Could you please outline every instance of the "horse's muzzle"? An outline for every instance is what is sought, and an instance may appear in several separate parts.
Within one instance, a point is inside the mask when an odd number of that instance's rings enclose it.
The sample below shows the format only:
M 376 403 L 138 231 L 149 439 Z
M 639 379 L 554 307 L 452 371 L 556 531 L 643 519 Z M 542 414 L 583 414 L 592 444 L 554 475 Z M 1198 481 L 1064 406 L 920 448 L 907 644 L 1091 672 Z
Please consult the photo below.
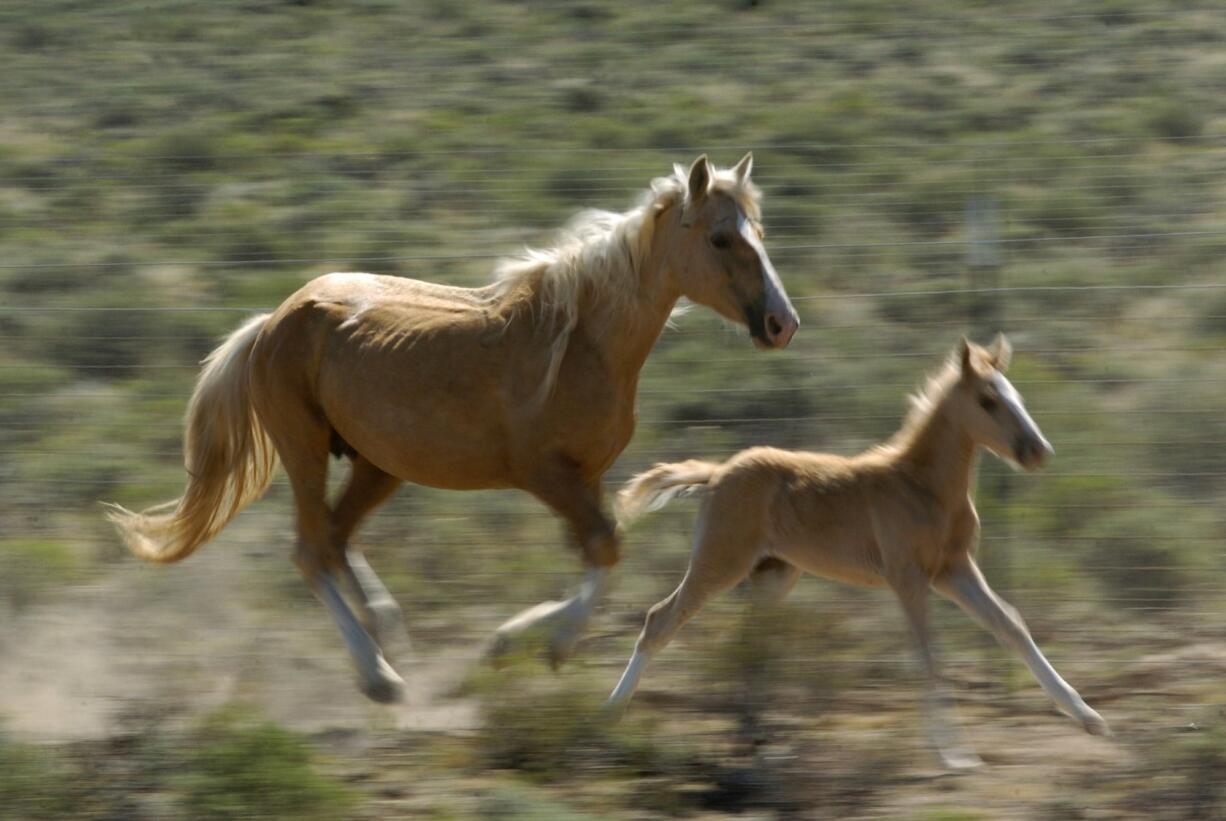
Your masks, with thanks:
M 1048 441 L 1041 437 L 1022 436 L 1014 443 L 1014 458 L 1021 467 L 1028 471 L 1038 470 L 1044 466 L 1050 457 L 1054 455 L 1054 449 Z

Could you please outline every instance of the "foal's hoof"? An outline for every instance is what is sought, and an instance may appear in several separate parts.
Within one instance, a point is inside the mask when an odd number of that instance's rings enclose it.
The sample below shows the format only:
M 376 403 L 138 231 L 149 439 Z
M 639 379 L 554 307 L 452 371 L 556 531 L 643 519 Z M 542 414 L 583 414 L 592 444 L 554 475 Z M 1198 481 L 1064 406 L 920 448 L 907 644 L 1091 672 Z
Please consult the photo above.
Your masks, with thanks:
M 947 769 L 958 771 L 964 771 L 976 769 L 982 767 L 984 763 L 980 757 L 971 749 L 963 747 L 940 750 L 941 761 Z
M 627 700 L 616 700 L 610 697 L 601 706 L 598 710 L 596 716 L 597 720 L 613 724 L 620 722 L 624 716 L 628 708 L 629 704 Z
M 376 674 L 372 677 L 364 680 L 361 686 L 363 694 L 374 701 L 383 704 L 389 704 L 404 701 L 406 686 L 403 680 L 391 667 L 386 661 L 380 657 Z
M 1088 708 L 1088 713 L 1080 718 L 1079 720 L 1083 728 L 1088 734 L 1107 737 L 1112 735 L 1110 728 L 1106 721 L 1094 710 Z

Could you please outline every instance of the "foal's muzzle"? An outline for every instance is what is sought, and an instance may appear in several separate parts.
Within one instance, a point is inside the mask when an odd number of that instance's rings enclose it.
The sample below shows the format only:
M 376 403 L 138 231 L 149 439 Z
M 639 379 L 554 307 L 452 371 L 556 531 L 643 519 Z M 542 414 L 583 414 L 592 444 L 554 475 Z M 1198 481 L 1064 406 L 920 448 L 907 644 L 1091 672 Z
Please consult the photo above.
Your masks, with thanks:
M 1017 439 L 1014 445 L 1014 458 L 1021 467 L 1029 471 L 1040 469 L 1054 453 L 1054 449 L 1048 441 L 1041 437 L 1022 436 Z

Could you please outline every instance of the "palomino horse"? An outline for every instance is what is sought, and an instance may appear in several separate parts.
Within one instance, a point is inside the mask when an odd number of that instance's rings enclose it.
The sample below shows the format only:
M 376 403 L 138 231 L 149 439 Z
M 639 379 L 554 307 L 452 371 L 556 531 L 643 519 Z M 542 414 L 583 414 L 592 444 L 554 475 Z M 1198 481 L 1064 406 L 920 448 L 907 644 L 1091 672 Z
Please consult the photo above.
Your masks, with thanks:
M 336 620 L 370 698 L 386 702 L 400 697 L 404 682 L 386 661 L 377 636 L 399 617 L 399 608 L 350 540 L 358 523 L 405 481 L 447 489 L 519 488 L 536 496 L 569 524 L 589 571 L 583 586 L 572 600 L 541 604 L 501 626 L 496 646 L 543 633 L 555 663 L 571 651 L 590 615 L 606 573 L 618 561 L 620 536 L 602 507 L 602 476 L 632 437 L 638 374 L 677 301 L 683 296 L 747 327 L 759 348 L 783 348 L 798 327 L 798 318 L 763 248 L 758 191 L 750 179 L 752 156 L 747 154 L 733 169 L 716 171 L 703 155 L 686 171 L 655 180 L 639 206 L 625 213 L 591 212 L 579 215 L 556 247 L 502 265 L 492 285 L 470 290 L 371 274 L 330 274 L 309 282 L 275 311 L 245 323 L 207 358 L 189 405 L 185 433 L 186 491 L 178 501 L 137 514 L 117 507 L 109 514 L 132 552 L 152 562 L 178 562 L 218 533 L 239 510 L 266 490 L 278 456 L 292 485 L 297 515 L 296 565 Z M 330 454 L 349 456 L 352 475 L 334 507 L 324 499 Z M 343 591 L 358 605 L 358 619 Z
M 609 707 L 620 710 L 630 699 L 648 662 L 709 599 L 748 577 L 778 598 L 786 595 L 803 571 L 860 586 L 889 586 L 897 595 L 914 634 L 927 675 L 930 731 L 943 760 L 952 768 L 979 764 L 975 753 L 957 743 L 956 732 L 943 716 L 944 696 L 929 639 L 926 601 L 930 587 L 951 600 L 1018 654 L 1056 705 L 1094 735 L 1107 733 L 1107 724 L 1050 665 L 1032 639 L 1018 613 L 990 589 L 972 557 L 980 523 L 968 491 L 979 446 L 1028 470 L 1038 469 L 1053 452 L 1004 374 L 1010 357 L 1009 342 L 1000 335 L 990 350 L 963 341 L 945 368 L 929 380 L 900 430 L 890 441 L 853 458 L 753 447 L 722 464 L 694 461 L 657 466 L 631 480 L 620 494 L 623 522 L 663 504 L 686 488 L 705 484 L 711 488 L 698 520 L 696 541 L 688 569 L 678 589 L 650 610 L 629 664 L 609 700 Z

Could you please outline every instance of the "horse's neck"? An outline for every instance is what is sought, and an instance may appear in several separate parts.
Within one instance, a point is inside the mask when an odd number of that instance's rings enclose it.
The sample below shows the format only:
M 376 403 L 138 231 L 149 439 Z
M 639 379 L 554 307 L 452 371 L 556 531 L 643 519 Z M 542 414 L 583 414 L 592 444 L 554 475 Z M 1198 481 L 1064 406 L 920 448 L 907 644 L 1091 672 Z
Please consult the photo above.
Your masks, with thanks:
M 579 328 L 588 335 L 590 343 L 601 353 L 602 360 L 611 371 L 614 380 L 632 386 L 636 384 L 639 373 L 680 297 L 664 267 L 662 254 L 657 251 L 661 244 L 658 240 L 641 264 L 641 269 L 630 273 L 636 279 L 636 287 L 631 298 L 612 301 L 603 301 L 589 297 L 580 302 Z
M 975 464 L 975 444 L 971 438 L 948 419 L 942 407 L 938 406 L 923 423 L 903 449 L 900 459 L 910 473 L 950 506 L 960 503 L 968 495 Z

